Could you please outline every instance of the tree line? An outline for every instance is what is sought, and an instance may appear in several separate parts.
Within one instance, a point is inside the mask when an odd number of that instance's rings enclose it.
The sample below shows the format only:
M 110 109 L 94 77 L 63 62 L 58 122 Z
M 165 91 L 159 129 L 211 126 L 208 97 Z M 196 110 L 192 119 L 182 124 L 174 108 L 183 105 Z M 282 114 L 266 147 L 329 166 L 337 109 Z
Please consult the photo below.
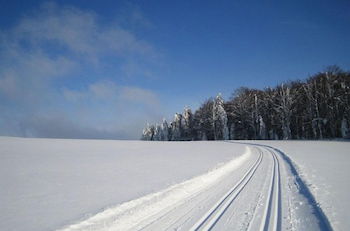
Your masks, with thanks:
M 176 113 L 173 120 L 169 125 L 165 118 L 161 124 L 149 125 L 143 129 L 142 140 L 174 141 L 197 140 L 259 139 L 268 139 L 272 140 L 285 139 L 314 139 L 337 138 L 350 138 L 350 71 L 344 71 L 336 66 L 330 66 L 324 72 L 320 72 L 303 81 L 291 81 L 280 84 L 273 88 L 269 87 L 262 90 L 243 87 L 236 90 L 232 95 L 229 100 L 225 102 L 220 94 L 214 98 L 208 98 L 194 113 L 186 106 L 183 113 Z

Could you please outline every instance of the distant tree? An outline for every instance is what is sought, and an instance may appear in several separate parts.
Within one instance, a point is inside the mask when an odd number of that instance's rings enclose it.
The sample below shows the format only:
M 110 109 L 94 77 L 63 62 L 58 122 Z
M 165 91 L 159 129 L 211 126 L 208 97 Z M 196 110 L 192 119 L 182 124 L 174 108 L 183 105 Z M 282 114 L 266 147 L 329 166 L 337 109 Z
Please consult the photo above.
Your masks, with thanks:
M 224 108 L 224 101 L 221 95 L 222 94 L 218 94 L 215 99 L 213 105 L 213 123 L 214 139 L 217 140 L 228 140 L 229 138 L 229 131 L 227 125 L 227 116 L 226 112 Z
M 174 117 L 174 121 L 171 124 L 172 136 L 172 140 L 175 141 L 183 140 L 183 130 L 182 123 L 183 125 L 182 118 L 182 114 L 176 113 Z
M 162 132 L 161 125 L 157 123 L 155 126 L 153 138 L 153 140 L 157 141 L 161 141 L 162 139 Z
M 235 134 L 235 139 L 251 139 L 255 138 L 256 131 L 255 130 L 255 122 L 253 114 L 254 100 L 254 95 L 251 89 L 245 88 L 242 87 L 236 90 L 229 101 L 226 104 L 227 112 L 230 128 L 234 128 L 235 131 L 230 131 L 231 134 Z
M 350 130 L 346 119 L 344 117 L 342 120 L 341 126 L 341 130 L 342 138 L 350 138 Z
M 276 89 L 270 88 L 271 87 L 265 89 L 264 94 L 263 100 L 264 106 L 264 116 L 265 120 L 264 121 L 266 126 L 267 134 L 267 138 L 269 139 L 276 140 L 280 138 L 278 137 L 282 137 L 281 127 L 279 123 L 279 116 L 277 112 L 276 114 L 275 106 L 277 97 L 277 93 Z
M 259 139 L 266 139 L 266 126 L 261 115 L 259 117 Z
M 292 81 L 294 82 L 290 82 L 290 93 L 293 97 L 294 101 L 292 108 L 292 112 L 290 124 L 292 139 L 303 139 L 308 138 L 308 120 L 307 111 L 309 110 L 307 107 L 308 103 L 307 102 L 307 98 L 303 90 L 303 83 L 299 81 Z
M 183 137 L 183 140 L 193 140 L 195 135 L 194 132 L 194 115 L 193 115 L 191 110 L 189 107 L 185 107 L 184 110 L 184 112 L 182 118 Z
M 294 97 L 291 93 L 290 86 L 289 84 L 282 84 L 278 86 L 277 87 L 277 99 L 275 102 L 274 108 L 276 112 L 279 116 L 280 124 L 282 129 L 283 135 L 283 139 L 290 139 L 292 138 L 291 131 L 291 120 L 293 112 Z
M 164 141 L 169 141 L 170 136 L 169 131 L 169 127 L 167 122 L 166 119 L 163 119 L 163 121 L 161 125 L 161 140 Z
M 235 127 L 234 123 L 232 123 L 230 124 L 230 128 L 229 132 L 230 136 L 229 139 L 234 140 L 236 136 L 235 135 Z
M 185 108 L 183 114 L 176 113 L 174 120 L 169 127 L 165 120 L 161 125 L 152 126 L 148 125 L 143 131 L 142 139 L 147 140 L 211 140 L 234 139 L 317 139 L 343 137 L 350 138 L 350 72 L 342 71 L 338 66 L 330 66 L 323 71 L 314 75 L 303 81 L 294 81 L 281 84 L 273 88 L 269 87 L 263 90 L 253 89 L 243 87 L 236 90 L 230 99 L 226 103 L 220 94 L 214 99 L 208 99 L 193 113 L 189 108 Z
M 149 140 L 154 140 L 154 136 L 155 128 L 153 125 L 147 124 L 146 128 L 143 129 L 142 140 L 146 140 L 151 141 Z
M 213 100 L 211 99 L 207 99 L 195 113 L 194 116 L 194 127 L 195 139 L 198 140 L 214 140 L 213 121 Z

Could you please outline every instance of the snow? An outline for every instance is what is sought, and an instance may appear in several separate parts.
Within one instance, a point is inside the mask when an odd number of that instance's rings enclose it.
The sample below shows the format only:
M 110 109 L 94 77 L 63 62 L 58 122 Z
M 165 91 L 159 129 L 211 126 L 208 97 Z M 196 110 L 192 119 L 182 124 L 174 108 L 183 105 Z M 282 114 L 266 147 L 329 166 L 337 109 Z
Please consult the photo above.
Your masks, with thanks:
M 87 218 L 110 207 L 165 189 L 169 186 L 182 182 L 202 174 L 231 160 L 240 156 L 246 150 L 243 145 L 235 147 L 230 143 L 206 142 L 153 142 L 131 141 L 75 140 L 43 139 L 32 139 L 0 137 L 0 202 L 1 206 L 0 217 L 0 230 L 15 231 L 28 230 L 50 230 L 57 229 Z
M 215 140 L 228 140 L 229 138 L 229 133 L 227 125 L 227 121 L 228 121 L 226 112 L 224 108 L 224 101 L 221 95 L 221 93 L 219 93 L 216 97 L 214 101 L 213 108 L 213 112 L 214 128 L 214 132 Z
M 243 141 L 246 142 L 267 145 L 277 148 L 289 156 L 295 164 L 299 174 L 305 182 L 321 208 L 330 221 L 335 230 L 350 230 L 350 221 L 348 217 L 347 209 L 350 208 L 349 192 L 350 188 L 350 172 L 349 168 L 350 158 L 350 142 L 332 141 Z
M 350 159 L 350 142 L 322 141 L 223 141 L 169 142 L 86 140 L 35 139 L 0 137 L 0 230 L 66 230 L 101 230 L 113 227 L 122 230 L 132 227 L 141 220 L 149 222 L 156 217 L 163 221 L 174 222 L 167 217 L 185 222 L 182 211 L 191 211 L 190 221 L 196 222 L 203 214 L 202 210 L 210 209 L 215 201 L 221 198 L 234 182 L 244 179 L 242 176 L 258 157 L 258 153 L 263 153 L 264 158 L 256 174 L 250 173 L 251 181 L 245 180 L 247 185 L 223 217 L 238 227 L 246 227 L 253 216 L 253 227 L 258 227 L 268 192 L 272 190 L 270 182 L 273 150 L 265 147 L 277 148 L 290 158 L 307 187 L 335 230 L 349 230 L 350 222 L 347 216 L 347 209 L 350 205 L 348 194 L 350 187 L 348 163 Z M 311 213 L 307 194 L 298 194 L 298 187 L 287 163 L 282 156 L 275 153 L 281 167 L 281 178 L 282 202 L 282 215 L 291 211 L 291 218 L 282 218 L 282 227 L 287 227 L 289 220 L 294 224 L 294 228 L 311 226 L 308 230 L 316 230 L 318 216 L 314 217 Z M 219 223 L 217 228 L 224 230 L 230 228 L 224 223 Z M 194 210 L 193 205 L 201 201 L 207 202 Z M 247 143 L 264 145 L 247 149 Z M 276 192 L 273 200 L 279 200 Z
M 98 230 L 102 231 L 106 230 L 135 230 L 135 225 L 139 223 L 143 220 L 147 220 L 152 217 L 165 210 L 173 208 L 178 204 L 197 194 L 206 188 L 208 188 L 217 182 L 221 180 L 230 173 L 235 170 L 250 157 L 251 153 L 248 147 L 244 154 L 213 170 L 205 174 L 198 176 L 186 181 L 172 186 L 159 192 L 153 193 L 137 199 L 122 204 L 99 213 L 84 221 L 66 227 L 61 231 L 86 230 Z

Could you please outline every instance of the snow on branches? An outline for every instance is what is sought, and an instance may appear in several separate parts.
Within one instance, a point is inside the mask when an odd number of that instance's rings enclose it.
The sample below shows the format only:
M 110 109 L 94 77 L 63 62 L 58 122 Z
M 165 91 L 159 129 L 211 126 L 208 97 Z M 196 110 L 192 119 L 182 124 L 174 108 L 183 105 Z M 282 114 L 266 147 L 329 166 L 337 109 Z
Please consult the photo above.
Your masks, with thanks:
M 161 125 L 147 125 L 143 132 L 142 139 L 147 140 L 216 140 L 239 139 L 313 139 L 336 138 L 350 138 L 350 72 L 346 72 L 335 66 L 327 67 L 326 72 L 321 72 L 312 76 L 305 81 L 293 81 L 281 84 L 273 88 L 269 87 L 263 90 L 246 88 L 244 87 L 237 89 L 229 100 L 225 102 L 220 94 L 207 100 L 194 113 L 186 106 L 183 113 L 176 113 L 170 125 L 164 120 Z

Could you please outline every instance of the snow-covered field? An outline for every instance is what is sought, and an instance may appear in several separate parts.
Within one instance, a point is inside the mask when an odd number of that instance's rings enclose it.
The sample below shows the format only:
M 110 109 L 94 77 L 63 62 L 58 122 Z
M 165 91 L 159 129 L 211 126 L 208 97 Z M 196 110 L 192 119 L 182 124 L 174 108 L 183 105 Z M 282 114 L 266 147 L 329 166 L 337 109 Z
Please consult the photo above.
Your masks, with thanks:
M 131 141 L 36 139 L 12 138 L 0 137 L 0 230 L 14 231 L 31 230 L 53 230 L 87 217 L 101 211 L 105 208 L 155 192 L 203 173 L 242 154 L 245 149 L 242 145 L 232 149 L 232 145 L 212 142 L 153 142 Z
M 274 141 L 208 142 L 156 142 L 87 140 L 31 139 L 0 137 L 0 230 L 111 230 L 123 230 L 132 229 L 158 230 L 173 229 L 192 230 L 212 228 L 219 230 L 230 230 L 234 227 L 239 230 L 257 230 L 262 229 L 275 230 L 330 230 L 328 219 L 333 230 L 349 230 L 350 224 L 346 215 L 346 208 L 350 205 L 348 200 L 350 148 L 350 142 Z M 284 153 L 290 158 L 293 165 L 285 158 Z M 315 201 L 320 204 L 321 210 L 314 205 Z M 298 180 L 300 174 L 302 181 Z
M 307 183 L 308 187 L 327 216 L 332 224 L 334 230 L 350 230 L 350 220 L 346 209 L 350 207 L 350 142 L 332 141 L 250 141 L 253 143 L 260 143 L 266 145 L 272 146 L 277 148 L 289 156 L 295 164 L 298 171 L 303 180 Z

